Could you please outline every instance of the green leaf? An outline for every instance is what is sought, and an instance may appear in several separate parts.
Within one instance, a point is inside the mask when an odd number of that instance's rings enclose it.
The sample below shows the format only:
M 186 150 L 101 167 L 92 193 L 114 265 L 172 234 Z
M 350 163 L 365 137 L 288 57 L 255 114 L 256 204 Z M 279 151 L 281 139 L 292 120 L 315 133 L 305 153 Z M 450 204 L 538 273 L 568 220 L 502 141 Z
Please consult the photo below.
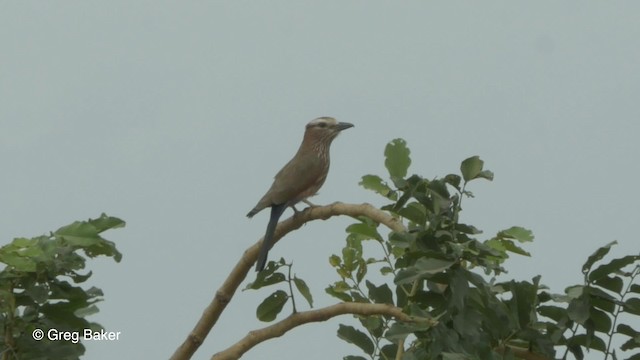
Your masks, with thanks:
M 569 339 L 567 346 L 571 347 L 579 345 L 585 347 L 586 347 L 604 352 L 606 349 L 606 345 L 604 341 L 598 337 L 594 336 L 590 337 L 584 334 L 580 334 L 582 335 L 577 335 Z
M 343 360 L 367 360 L 367 359 L 361 356 L 348 355 L 348 356 L 343 357 Z
M 398 345 L 396 344 L 387 344 L 381 348 L 381 355 L 380 359 L 395 359 L 398 352 Z
M 612 323 L 611 319 L 605 312 L 592 308 L 590 311 L 590 320 L 593 322 L 594 330 L 604 333 L 608 333 L 612 327 Z
M 393 305 L 392 291 L 387 284 L 383 284 L 377 287 L 374 284 L 367 280 L 366 285 L 369 291 L 368 292 L 369 298 L 373 300 L 376 303 L 380 303 L 389 304 Z
M 444 260 L 433 258 L 421 258 L 416 261 L 415 265 L 409 268 L 400 269 L 393 282 L 397 285 L 410 283 L 416 280 L 430 277 L 430 275 L 436 274 L 442 272 L 450 267 L 455 263 L 454 261 Z
M 99 234 L 107 230 L 112 229 L 120 228 L 125 226 L 126 224 L 124 221 L 118 218 L 114 217 L 107 216 L 106 214 L 102 213 L 100 217 L 96 219 L 89 219 L 88 222 L 95 227 L 95 228 Z
M 337 333 L 338 337 L 346 342 L 351 343 L 357 346 L 364 351 L 367 355 L 372 355 L 374 351 L 374 345 L 370 338 L 364 333 L 358 330 L 351 326 L 340 324 Z
M 378 232 L 375 223 L 370 224 L 366 223 L 355 223 L 357 224 L 352 224 L 347 227 L 346 231 L 349 233 L 359 235 L 359 239 L 374 239 L 382 242 L 382 238 Z
M 84 308 L 79 309 L 73 312 L 74 315 L 83 318 L 94 314 L 99 312 L 98 306 L 92 305 L 91 306 Z
M 630 337 L 638 337 L 640 336 L 640 332 L 634 329 L 630 326 L 625 324 L 619 324 L 616 329 L 617 332 L 626 335 Z
M 113 257 L 116 262 L 121 261 L 122 255 L 116 248 L 114 243 L 99 236 L 100 233 L 108 229 L 121 227 L 125 225 L 124 221 L 103 214 L 100 218 L 93 220 L 90 219 L 85 222 L 75 222 L 56 230 L 53 234 L 56 238 L 64 240 L 64 242 L 76 248 L 82 248 L 88 257 L 94 257 L 99 255 L 103 255 Z
M 500 240 L 505 250 L 510 252 L 524 256 L 531 256 L 531 254 L 523 249 L 516 245 L 513 241 L 509 240 L 501 239 L 503 240 Z
M 605 276 L 595 281 L 594 284 L 601 287 L 614 292 L 620 295 L 624 284 L 622 279 L 617 276 L 609 277 L 611 276 Z
M 396 342 L 404 339 L 409 335 L 414 333 L 414 332 L 427 330 L 433 326 L 431 322 L 422 321 L 424 322 L 408 323 L 403 323 L 397 322 L 393 323 L 389 329 L 385 334 L 385 338 L 392 342 Z
M 434 274 L 439 273 L 451 267 L 456 261 L 445 260 L 434 258 L 421 258 L 415 263 L 414 267 L 424 274 Z
M 299 278 L 296 277 L 295 276 L 293 280 L 296 287 L 298 290 L 308 302 L 310 307 L 313 307 L 313 299 L 309 289 L 305 281 Z
M 411 163 L 410 154 L 410 150 L 407 148 L 405 140 L 401 139 L 396 139 L 388 143 L 384 153 L 386 158 L 385 165 L 389 173 L 392 178 L 402 178 L 406 177 L 408 168 Z
M 395 247 L 404 249 L 409 248 L 415 245 L 416 239 L 416 233 L 400 232 L 393 231 L 389 233 L 389 242 Z
M 4 263 L 11 267 L 15 268 L 17 271 L 26 272 L 35 272 L 37 267 L 37 263 L 32 258 L 24 257 L 14 252 L 0 251 L 0 262 Z
M 639 293 L 640 295 L 640 285 L 636 284 L 632 284 L 630 287 L 630 292 L 637 293 Z
M 265 299 L 258 307 L 256 313 L 257 317 L 260 321 L 267 322 L 273 321 L 283 308 L 289 297 L 285 291 L 278 290 Z
M 527 242 L 531 242 L 534 238 L 532 231 L 518 226 L 514 226 L 510 228 L 500 231 L 497 236 L 501 238 L 512 239 L 516 240 L 522 243 Z
M 453 174 L 449 174 L 444 177 L 444 181 L 448 184 L 459 190 L 461 190 L 460 185 L 461 181 L 461 177 L 458 175 Z
M 330 295 L 342 301 L 347 302 L 352 302 L 353 298 L 343 290 L 337 288 L 333 286 L 328 286 L 330 287 L 325 288 L 325 292 Z
M 386 328 L 381 316 L 371 315 L 373 316 L 360 317 L 359 319 L 361 323 L 369 332 L 374 337 L 378 338 L 382 336 L 384 331 Z
M 616 329 L 617 333 L 623 334 L 631 338 L 621 346 L 621 350 L 625 351 L 633 349 L 640 347 L 640 333 L 628 325 L 624 324 L 619 324 Z
M 478 156 L 474 156 L 464 160 L 461 165 L 460 169 L 463 176 L 464 181 L 467 182 L 474 179 L 478 177 L 482 171 L 484 162 Z
M 593 282 L 614 272 L 618 272 L 619 271 L 626 266 L 640 260 L 640 256 L 636 255 L 631 255 L 620 258 L 614 259 L 607 264 L 601 265 L 592 271 L 591 272 L 588 277 L 590 282 Z
M 640 337 L 636 338 L 632 338 L 627 341 L 620 346 L 621 351 L 627 351 L 633 349 L 639 348 L 640 346 Z M 636 354 L 630 357 L 626 358 L 626 360 L 640 360 L 640 353 L 636 353 Z M 615 356 L 613 359 L 616 360 Z
M 274 271 L 280 268 L 271 261 L 269 265 L 262 271 L 256 273 L 256 280 L 253 282 L 248 284 L 245 289 L 251 289 L 256 290 L 268 286 L 286 281 L 286 276 L 282 273 Z
M 481 171 L 476 177 L 477 178 L 482 178 L 486 179 L 490 181 L 493 181 L 494 177 L 494 173 L 488 170 L 483 170 L 485 171 Z
M 584 295 L 572 300 L 569 304 L 567 311 L 569 318 L 574 321 L 582 325 L 584 325 L 586 321 L 589 317 L 590 304 L 588 295 L 584 293 Z
M 602 259 L 606 255 L 608 254 L 612 246 L 617 244 L 617 241 L 613 241 L 595 251 L 591 256 L 590 255 L 582 268 L 582 273 L 587 273 L 591 268 L 594 263 Z
M 387 183 L 382 180 L 383 179 L 376 175 L 364 175 L 362 179 L 359 184 L 366 189 L 371 190 L 393 201 L 397 200 L 397 193 L 390 188 Z
M 539 306 L 537 309 L 540 315 L 547 317 L 557 322 L 560 322 L 566 315 L 567 317 L 567 310 L 564 308 L 556 306 L 550 306 L 544 305 L 546 306 Z
M 628 313 L 636 315 L 640 315 L 640 299 L 638 298 L 628 298 L 624 303 L 624 311 Z
M 401 208 L 398 212 L 399 215 L 411 221 L 416 224 L 424 225 L 426 221 L 426 216 L 427 212 L 425 206 L 417 202 L 413 202 L 408 204 L 403 208 Z

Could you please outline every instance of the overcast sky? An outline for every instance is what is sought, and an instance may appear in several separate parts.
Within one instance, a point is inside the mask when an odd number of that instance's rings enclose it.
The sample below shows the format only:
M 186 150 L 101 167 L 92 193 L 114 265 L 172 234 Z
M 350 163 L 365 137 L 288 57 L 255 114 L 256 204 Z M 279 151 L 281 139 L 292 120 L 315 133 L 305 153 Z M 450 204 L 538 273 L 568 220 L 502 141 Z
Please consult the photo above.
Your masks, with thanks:
M 105 291 L 100 313 L 92 317 L 109 331 L 122 331 L 119 342 L 88 344 L 85 359 L 168 358 L 187 335 L 242 252 L 262 236 L 268 219 L 267 211 L 248 221 L 245 215 L 269 187 L 273 176 L 297 150 L 307 121 L 322 115 L 356 124 L 333 142 L 331 172 L 315 203 L 346 202 L 383 204 L 382 200 L 357 185 L 362 174 L 385 174 L 382 153 L 387 142 L 398 137 L 406 138 L 414 159 L 410 171 L 430 178 L 458 171 L 460 160 L 478 154 L 495 174 L 495 182 L 474 182 L 470 188 L 477 198 L 466 201 L 462 220 L 484 230 L 486 239 L 507 226 L 520 225 L 535 231 L 536 241 L 527 247 L 533 258 L 512 258 L 507 264 L 511 277 L 525 281 L 538 274 L 555 293 L 581 281 L 580 266 L 597 247 L 618 239 L 613 255 L 637 253 L 640 108 L 640 3 L 578 2 L 370 2 L 170 2 L 113 0 L 106 2 L 0 1 L 0 188 L 0 233 L 3 243 L 20 236 L 37 236 L 76 220 L 98 217 L 102 211 L 125 220 L 128 226 L 105 234 L 125 256 L 120 264 L 101 258 L 87 263 L 94 274 L 91 283 Z M 282 256 L 294 261 L 296 274 L 308 281 L 319 308 L 337 302 L 323 293 L 326 286 L 337 279 L 326 259 L 342 249 L 348 218 L 311 223 L 284 239 L 270 253 L 272 259 Z M 345 317 L 327 323 L 308 325 L 253 349 L 244 359 L 336 359 L 359 351 L 335 337 L 338 322 L 353 322 Z M 234 343 L 251 330 L 265 325 L 255 319 L 255 307 L 272 291 L 238 292 L 194 359 L 204 359 Z

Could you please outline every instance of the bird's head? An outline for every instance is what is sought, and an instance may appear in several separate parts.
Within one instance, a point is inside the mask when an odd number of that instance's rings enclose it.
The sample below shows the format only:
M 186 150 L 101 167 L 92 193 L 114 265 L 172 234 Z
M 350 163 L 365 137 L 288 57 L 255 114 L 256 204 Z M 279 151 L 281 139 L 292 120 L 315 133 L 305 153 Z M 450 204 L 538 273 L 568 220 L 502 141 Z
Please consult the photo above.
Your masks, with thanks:
M 339 122 L 335 119 L 331 117 L 320 117 L 311 121 L 306 125 L 305 138 L 311 139 L 315 141 L 319 141 L 329 143 L 343 130 L 353 127 L 353 124 L 345 122 Z

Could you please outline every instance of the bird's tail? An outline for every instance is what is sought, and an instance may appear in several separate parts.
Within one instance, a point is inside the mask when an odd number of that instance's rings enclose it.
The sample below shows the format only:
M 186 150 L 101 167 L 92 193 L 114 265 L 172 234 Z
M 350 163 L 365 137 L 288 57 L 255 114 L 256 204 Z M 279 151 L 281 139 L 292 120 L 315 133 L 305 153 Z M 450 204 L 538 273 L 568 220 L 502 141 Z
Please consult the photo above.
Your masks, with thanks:
M 281 204 L 277 205 L 273 205 L 271 208 L 271 213 L 270 218 L 259 255 L 256 264 L 256 271 L 262 271 L 266 265 L 268 252 L 273 245 L 274 239 L 274 235 L 277 224 L 281 216 L 286 208 L 286 204 Z

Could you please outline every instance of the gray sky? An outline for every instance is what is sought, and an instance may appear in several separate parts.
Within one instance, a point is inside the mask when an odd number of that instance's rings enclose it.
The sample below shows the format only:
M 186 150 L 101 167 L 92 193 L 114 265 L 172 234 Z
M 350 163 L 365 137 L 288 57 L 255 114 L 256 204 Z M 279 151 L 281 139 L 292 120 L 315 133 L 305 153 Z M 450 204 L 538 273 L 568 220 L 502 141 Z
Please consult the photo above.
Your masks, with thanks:
M 96 217 L 102 212 L 125 219 L 128 227 L 105 234 L 125 255 L 120 265 L 104 258 L 89 262 L 93 284 L 105 290 L 105 300 L 94 320 L 123 335 L 119 342 L 88 344 L 86 359 L 167 358 L 188 334 L 232 266 L 263 233 L 268 216 L 262 213 L 250 220 L 244 217 L 271 184 L 272 177 L 297 149 L 306 123 L 317 116 L 330 116 L 356 124 L 334 141 L 331 173 L 315 203 L 324 204 L 335 201 L 384 203 L 357 184 L 362 174 L 385 174 L 382 153 L 387 142 L 399 136 L 407 140 L 414 160 L 410 171 L 430 178 L 457 171 L 461 159 L 478 154 L 496 175 L 495 182 L 475 182 L 470 189 L 477 197 L 466 201 L 462 219 L 484 230 L 486 237 L 515 224 L 534 230 L 533 258 L 514 258 L 506 264 L 515 279 L 528 279 L 538 274 L 556 292 L 581 281 L 580 265 L 599 246 L 619 239 L 614 256 L 638 252 L 637 227 L 639 195 L 637 190 L 640 74 L 640 3 L 568 2 L 420 2 L 392 3 L 327 1 L 321 5 L 308 2 L 112 2 L 0 2 L 0 161 L 4 170 L 0 182 L 0 235 L 5 243 L 18 236 L 37 236 L 78 219 Z M 318 307 L 336 303 L 324 293 L 325 286 L 337 279 L 326 258 L 342 249 L 347 218 L 311 223 L 284 239 L 270 253 L 271 260 L 282 256 L 294 261 L 295 272 L 310 283 Z M 336 321 L 305 326 L 254 349 L 243 358 L 329 359 L 359 352 L 335 337 L 338 322 L 353 323 L 345 316 Z M 238 293 L 194 359 L 206 359 L 240 339 L 248 331 L 265 325 L 255 320 L 255 308 L 271 290 Z

